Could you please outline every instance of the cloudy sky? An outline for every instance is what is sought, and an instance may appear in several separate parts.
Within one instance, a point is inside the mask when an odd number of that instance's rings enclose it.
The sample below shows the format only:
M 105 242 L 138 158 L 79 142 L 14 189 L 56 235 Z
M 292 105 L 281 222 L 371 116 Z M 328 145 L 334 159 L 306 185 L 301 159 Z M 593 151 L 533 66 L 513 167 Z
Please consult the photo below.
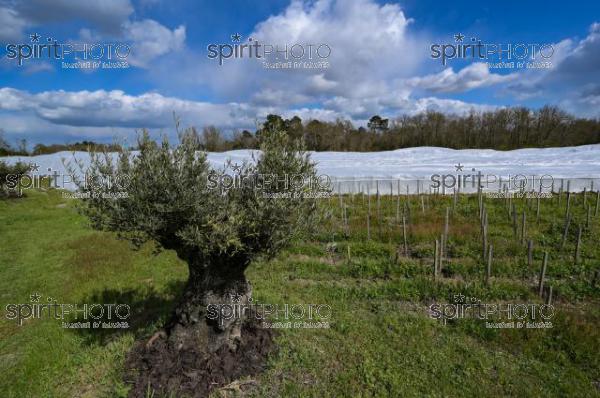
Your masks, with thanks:
M 71 142 L 86 139 L 109 142 L 116 137 L 131 136 L 136 129 L 145 128 L 163 132 L 173 131 L 173 112 L 185 126 L 215 125 L 229 131 L 246 128 L 252 130 L 269 113 L 327 120 L 348 119 L 361 126 L 374 113 L 392 118 L 431 109 L 456 114 L 515 105 L 539 107 L 545 104 L 557 105 L 578 116 L 600 118 L 600 2 L 574 1 L 483 2 L 415 0 L 398 1 L 354 0 L 323 0 L 219 1 L 109 0 L 89 2 L 78 0 L 0 0 L 0 127 L 10 140 L 25 138 L 31 143 Z M 293 68 L 275 68 L 276 62 L 297 61 L 291 58 L 226 58 L 222 64 L 209 57 L 208 45 L 230 46 L 256 42 L 281 48 L 295 46 L 306 53 Z M 60 59 L 43 49 L 39 57 L 26 57 L 28 50 L 49 42 L 75 49 L 94 45 L 100 61 L 127 61 L 127 68 L 73 68 L 85 64 L 84 53 L 66 54 Z M 450 54 L 458 46 L 479 43 L 486 49 L 503 48 L 501 55 L 492 51 L 483 58 L 449 58 L 445 63 L 433 57 L 432 45 Z M 131 50 L 122 58 L 106 59 L 108 46 Z M 331 49 L 326 56 L 307 57 L 307 48 Z M 21 66 L 14 55 L 22 53 Z M 497 68 L 499 60 L 508 64 Z

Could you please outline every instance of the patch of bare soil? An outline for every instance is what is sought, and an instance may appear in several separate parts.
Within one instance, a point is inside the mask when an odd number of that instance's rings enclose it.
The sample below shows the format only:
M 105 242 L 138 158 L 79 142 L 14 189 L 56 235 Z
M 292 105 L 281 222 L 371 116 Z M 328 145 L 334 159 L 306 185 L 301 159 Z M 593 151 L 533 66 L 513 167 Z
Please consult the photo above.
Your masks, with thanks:
M 128 397 L 146 397 L 149 391 L 155 391 L 154 397 L 172 394 L 178 397 L 207 397 L 211 391 L 225 387 L 229 388 L 237 380 L 244 377 L 257 375 L 264 370 L 268 355 L 275 350 L 273 330 L 260 328 L 256 317 L 249 317 L 242 330 L 242 339 L 237 350 L 233 351 L 226 347 L 222 347 L 214 353 L 208 353 L 195 348 L 189 347 L 178 350 L 163 337 L 156 339 L 149 346 L 146 341 L 138 341 L 126 361 L 125 382 L 133 386 Z

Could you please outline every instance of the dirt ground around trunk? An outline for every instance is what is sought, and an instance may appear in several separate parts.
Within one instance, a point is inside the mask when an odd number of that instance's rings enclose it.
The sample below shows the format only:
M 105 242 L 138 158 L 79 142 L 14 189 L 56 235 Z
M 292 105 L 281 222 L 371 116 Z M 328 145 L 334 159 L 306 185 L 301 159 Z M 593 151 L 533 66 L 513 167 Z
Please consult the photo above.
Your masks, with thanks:
M 214 390 L 227 385 L 243 377 L 256 375 L 263 371 L 266 365 L 268 355 L 275 350 L 273 330 L 260 328 L 259 321 L 250 316 L 243 326 L 241 344 L 235 352 L 224 346 L 212 354 L 195 348 L 185 347 L 178 351 L 168 343 L 166 338 L 157 339 L 150 347 L 146 346 L 147 340 L 137 342 L 126 360 L 125 382 L 133 386 L 128 397 L 145 397 L 155 391 L 154 397 L 166 396 L 187 397 L 206 397 Z

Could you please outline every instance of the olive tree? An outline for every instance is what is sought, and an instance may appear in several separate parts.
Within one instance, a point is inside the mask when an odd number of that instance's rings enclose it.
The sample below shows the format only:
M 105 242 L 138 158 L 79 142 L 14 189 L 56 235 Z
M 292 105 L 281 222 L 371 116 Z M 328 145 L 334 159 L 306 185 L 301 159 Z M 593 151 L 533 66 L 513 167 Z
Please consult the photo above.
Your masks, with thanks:
M 252 290 L 244 272 L 256 256 L 272 256 L 293 239 L 317 223 L 319 214 L 311 187 L 307 184 L 285 184 L 286 176 L 300 176 L 314 181 L 317 177 L 314 165 L 301 142 L 290 139 L 284 132 L 272 131 L 262 137 L 261 151 L 251 161 L 232 168 L 237 182 L 244 181 L 228 190 L 217 184 L 226 168 L 212 169 L 201 149 L 201 140 L 194 129 L 180 134 L 178 145 L 172 145 L 165 137 L 161 143 L 153 142 L 145 132 L 138 140 L 139 152 L 121 150 L 117 157 L 94 153 L 85 181 L 79 180 L 80 187 L 91 195 L 83 202 L 82 210 L 95 228 L 117 232 L 137 245 L 153 240 L 162 248 L 174 251 L 189 267 L 189 277 L 182 298 L 165 330 L 169 341 L 179 348 L 191 344 L 212 352 L 225 345 L 235 350 L 240 339 L 244 317 L 218 322 L 207 317 L 207 305 L 230 303 L 232 294 L 243 304 L 249 304 Z M 115 198 L 109 195 L 118 192 L 127 197 Z

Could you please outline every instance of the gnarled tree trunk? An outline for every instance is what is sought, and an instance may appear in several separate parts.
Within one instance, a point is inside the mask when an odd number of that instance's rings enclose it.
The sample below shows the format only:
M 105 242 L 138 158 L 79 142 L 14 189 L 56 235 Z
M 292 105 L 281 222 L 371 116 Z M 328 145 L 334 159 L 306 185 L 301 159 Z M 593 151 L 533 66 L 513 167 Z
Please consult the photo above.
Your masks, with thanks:
M 213 320 L 215 311 L 213 306 L 212 316 L 209 316 L 209 305 L 246 305 L 250 303 L 252 289 L 250 284 L 245 277 L 244 272 L 248 265 L 248 261 L 240 260 L 233 262 L 229 258 L 226 263 L 218 259 L 206 262 L 193 259 L 188 263 L 190 272 L 185 291 L 171 321 L 167 327 L 168 341 L 178 349 L 191 346 L 209 352 L 214 352 L 223 346 L 233 350 L 237 349 L 241 340 L 242 327 L 247 311 L 239 311 L 233 316 L 226 319 L 220 316 Z

